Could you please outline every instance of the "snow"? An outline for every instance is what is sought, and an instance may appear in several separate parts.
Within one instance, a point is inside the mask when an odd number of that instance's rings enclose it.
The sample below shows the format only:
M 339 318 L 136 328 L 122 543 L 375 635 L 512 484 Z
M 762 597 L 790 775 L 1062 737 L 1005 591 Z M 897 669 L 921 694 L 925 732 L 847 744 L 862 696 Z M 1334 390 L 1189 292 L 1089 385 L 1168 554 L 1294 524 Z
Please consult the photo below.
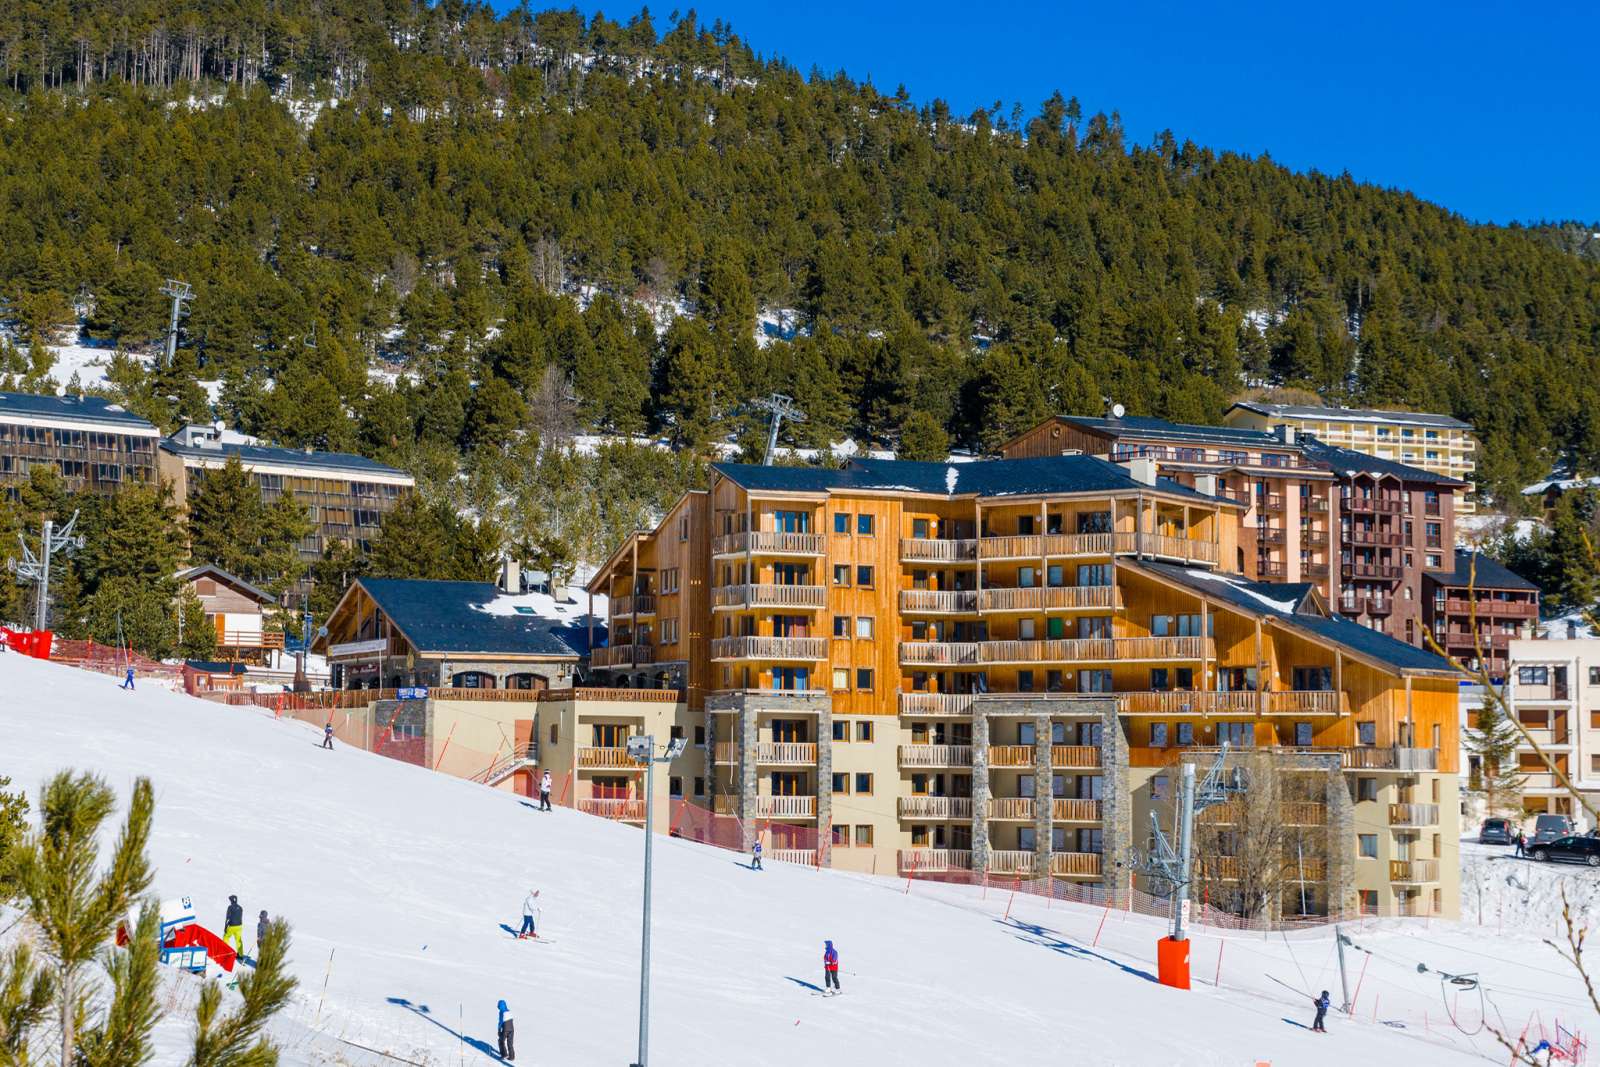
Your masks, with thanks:
M 745 871 L 736 855 L 663 836 L 655 840 L 652 1051 L 656 1063 L 746 1064 L 1066 1062 L 1141 1065 L 1479 1063 L 1499 1056 L 1487 1033 L 1468 1037 L 1442 1018 L 1440 978 L 1415 968 L 1482 973 L 1494 1010 L 1516 1031 L 1531 1016 L 1590 1022 L 1580 984 L 1538 939 L 1555 933 L 1552 878 L 1593 884 L 1588 871 L 1559 874 L 1483 855 L 1493 897 L 1484 912 L 1460 923 L 1400 919 L 1347 925 L 1355 1016 L 1331 1015 L 1327 1038 L 1308 1036 L 1309 998 L 1284 988 L 1340 990 L 1333 940 L 1326 927 L 1285 936 L 1193 931 L 1193 991 L 1173 991 L 1150 980 L 1161 920 L 1009 893 L 811 869 L 772 862 L 762 875 Z M 230 892 L 251 916 L 262 907 L 294 924 L 290 965 L 301 984 L 292 1007 L 274 1025 L 287 1066 L 380 1062 L 345 1041 L 418 1063 L 491 1063 L 495 1001 L 505 997 L 518 1016 L 525 1061 L 546 1064 L 627 1063 L 634 1055 L 641 839 L 637 830 L 563 809 L 541 816 L 515 796 L 351 749 L 319 752 L 314 728 L 252 708 L 228 708 L 153 689 L 119 693 L 114 679 L 10 655 L 0 656 L 6 743 L 0 769 L 31 791 L 64 766 L 101 773 L 124 798 L 135 774 L 154 777 L 157 803 L 151 849 L 158 897 L 193 896 L 203 924 L 215 926 Z M 518 943 L 505 935 L 529 886 L 540 888 L 547 945 Z M 833 1001 L 812 996 L 824 937 L 840 947 L 845 996 Z M 168 1021 L 157 1062 L 175 1062 L 187 1023 Z M 1473 995 L 1462 995 L 1456 1018 L 1471 1032 L 1480 1012 Z M 1497 880 L 1503 872 L 1544 880 L 1520 896 Z M 171 976 L 173 999 L 192 998 L 198 980 Z
M 1576 627 L 1571 636 L 1580 639 L 1589 639 L 1595 636 L 1593 628 L 1582 610 L 1577 610 L 1562 616 L 1539 621 L 1539 636 L 1544 639 L 1553 640 L 1569 639 L 1569 626 Z
M 1297 602 L 1293 600 L 1280 600 L 1266 596 L 1258 591 L 1247 587 L 1239 581 L 1227 575 L 1195 569 L 1189 572 L 1189 577 L 1209 582 L 1225 585 L 1237 592 L 1258 602 L 1270 610 L 1283 614 L 1294 614 Z
M 589 597 L 577 581 L 568 586 L 562 599 L 558 600 L 547 592 L 531 592 L 512 595 L 501 593 L 487 604 L 476 605 L 474 609 L 495 616 L 530 616 L 571 625 L 582 625 L 590 618 Z M 593 617 L 598 624 L 603 626 L 608 616 L 608 597 L 598 594 L 594 598 Z

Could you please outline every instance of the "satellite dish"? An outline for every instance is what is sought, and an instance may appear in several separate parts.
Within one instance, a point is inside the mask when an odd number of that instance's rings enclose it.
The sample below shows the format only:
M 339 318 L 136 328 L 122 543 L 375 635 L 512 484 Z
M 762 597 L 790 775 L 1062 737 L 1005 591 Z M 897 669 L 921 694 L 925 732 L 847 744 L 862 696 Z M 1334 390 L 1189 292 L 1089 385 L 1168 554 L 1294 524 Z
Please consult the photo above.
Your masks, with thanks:
M 213 427 L 219 434 L 226 429 L 226 425 L 225 421 L 221 419 L 217 419 L 213 424 Z
M 1121 419 L 1125 414 L 1125 407 L 1119 403 L 1114 403 L 1111 409 L 1112 418 Z

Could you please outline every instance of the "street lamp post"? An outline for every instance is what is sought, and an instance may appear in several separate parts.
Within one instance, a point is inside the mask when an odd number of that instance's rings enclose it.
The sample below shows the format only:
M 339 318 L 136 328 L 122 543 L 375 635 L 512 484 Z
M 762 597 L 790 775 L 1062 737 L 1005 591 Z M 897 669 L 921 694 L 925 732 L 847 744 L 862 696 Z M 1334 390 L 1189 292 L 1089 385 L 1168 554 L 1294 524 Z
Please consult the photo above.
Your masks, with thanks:
M 652 871 L 653 813 L 653 771 L 655 763 L 668 763 L 686 751 L 686 738 L 671 739 L 662 756 L 655 756 L 654 735 L 636 735 L 627 740 L 627 753 L 632 759 L 645 764 L 645 783 L 646 805 L 642 922 L 641 967 L 637 1058 L 632 1067 L 647 1067 L 648 1060 Z

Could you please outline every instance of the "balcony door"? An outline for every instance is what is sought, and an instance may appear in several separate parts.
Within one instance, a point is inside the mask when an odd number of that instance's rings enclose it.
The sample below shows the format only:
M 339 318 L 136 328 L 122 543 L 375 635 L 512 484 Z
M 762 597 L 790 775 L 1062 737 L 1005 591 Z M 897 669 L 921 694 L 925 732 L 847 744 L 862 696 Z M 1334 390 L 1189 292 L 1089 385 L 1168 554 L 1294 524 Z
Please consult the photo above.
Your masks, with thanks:
M 772 740 L 779 743 L 804 743 L 808 741 L 807 721 L 803 719 L 773 719 L 770 725 Z
M 775 797 L 782 796 L 797 796 L 806 795 L 808 791 L 805 786 L 805 774 L 798 772 L 771 772 L 770 778 L 771 795 Z
M 811 513 L 807 511 L 780 510 L 773 512 L 774 530 L 781 533 L 811 533 Z
M 592 743 L 595 748 L 624 748 L 628 737 L 634 732 L 631 726 L 624 724 L 603 724 L 597 723 L 592 725 Z

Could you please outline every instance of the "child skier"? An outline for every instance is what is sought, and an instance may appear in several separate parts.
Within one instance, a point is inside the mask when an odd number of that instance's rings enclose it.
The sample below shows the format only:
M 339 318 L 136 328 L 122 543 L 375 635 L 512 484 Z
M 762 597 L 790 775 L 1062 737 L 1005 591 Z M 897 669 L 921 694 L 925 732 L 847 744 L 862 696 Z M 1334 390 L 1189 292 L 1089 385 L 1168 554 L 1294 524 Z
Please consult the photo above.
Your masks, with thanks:
M 763 852 L 761 843 L 758 838 L 753 844 L 751 870 L 764 870 L 762 863 L 762 854 Z
M 831 940 L 826 940 L 823 958 L 825 977 L 824 995 L 827 995 L 827 990 L 831 988 L 835 993 L 840 991 L 838 975 L 839 961 L 838 954 Z
M 1316 1012 L 1312 1028 L 1312 1032 L 1326 1033 L 1324 1023 L 1325 1015 L 1330 1005 L 1330 999 L 1328 991 L 1324 990 L 1313 1002 Z
M 552 782 L 550 772 L 545 769 L 540 782 L 540 811 L 551 811 L 550 797 Z
M 530 889 L 524 901 L 522 923 L 518 938 L 537 938 L 536 921 L 539 911 L 537 900 L 539 896 L 539 890 Z
M 508 1062 L 514 1060 L 514 1025 L 512 1013 L 509 1009 L 505 1000 L 501 999 L 498 1003 L 498 1022 L 497 1026 L 498 1048 L 500 1058 Z
M 129 665 L 126 669 L 124 681 L 120 684 L 119 688 L 127 690 L 135 690 L 135 668 Z
M 329 750 L 333 750 L 333 735 L 334 733 L 331 721 L 325 724 L 324 738 L 322 748 Z
M 244 955 L 242 928 L 243 916 L 242 909 L 235 895 L 230 895 L 228 908 L 226 908 L 223 941 L 233 947 L 238 956 Z

